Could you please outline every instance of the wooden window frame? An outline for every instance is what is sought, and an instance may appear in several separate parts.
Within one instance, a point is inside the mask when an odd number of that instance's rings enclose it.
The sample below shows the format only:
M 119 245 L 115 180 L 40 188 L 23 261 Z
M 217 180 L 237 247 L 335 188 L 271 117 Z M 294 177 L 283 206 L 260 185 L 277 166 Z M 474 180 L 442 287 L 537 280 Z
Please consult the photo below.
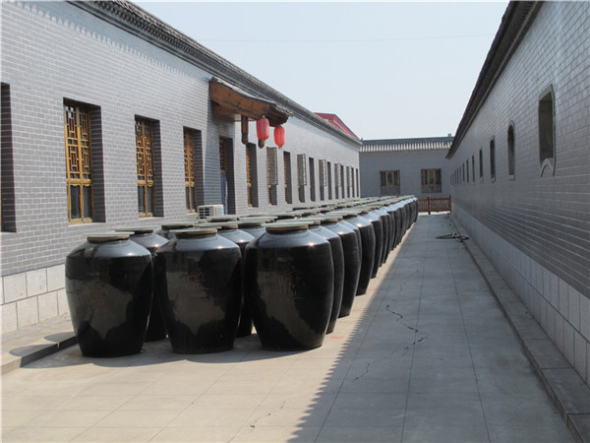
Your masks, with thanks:
M 66 178 L 67 186 L 68 218 L 70 223 L 92 223 L 94 219 L 94 195 L 93 172 L 92 143 L 92 131 L 91 110 L 89 106 L 68 100 L 64 100 L 64 128 L 66 159 Z M 74 214 L 74 200 L 77 200 L 77 214 Z M 79 188 L 77 196 L 72 194 L 75 188 Z
M 136 148 L 137 172 L 138 202 L 138 211 L 139 217 L 154 217 L 156 201 L 156 192 L 155 185 L 156 183 L 154 153 L 155 155 L 154 142 L 154 121 L 141 117 L 136 117 L 135 122 Z
M 199 133 L 191 128 L 183 128 L 184 144 L 184 155 L 185 177 L 185 201 L 187 213 L 196 213 L 198 205 L 197 192 L 197 187 L 196 166 L 195 155 L 196 147 L 195 140 Z
M 383 171 L 380 171 L 380 196 L 388 196 L 399 195 L 401 191 L 401 179 L 400 170 L 387 170 Z
M 434 168 L 430 169 L 421 169 L 421 190 L 423 194 L 438 193 L 442 193 L 442 170 L 438 168 Z M 463 179 L 465 182 L 465 164 L 462 165 L 463 171 Z

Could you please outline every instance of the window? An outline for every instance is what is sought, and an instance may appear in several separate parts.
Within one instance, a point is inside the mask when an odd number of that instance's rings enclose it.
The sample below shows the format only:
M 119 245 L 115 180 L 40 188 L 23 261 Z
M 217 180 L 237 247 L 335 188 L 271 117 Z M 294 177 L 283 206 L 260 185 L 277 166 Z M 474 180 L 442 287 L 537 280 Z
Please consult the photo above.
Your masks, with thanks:
M 380 171 L 380 195 L 384 196 L 399 195 L 400 193 L 400 170 L 393 170 L 391 171 Z
M 359 170 L 357 167 L 356 172 L 356 196 L 359 197 L 360 197 L 360 189 L 359 174 Z
M 472 159 L 471 163 L 472 169 L 472 180 L 474 184 L 475 182 L 475 157 L 476 156 L 472 155 Z
M 310 200 L 312 201 L 316 201 L 315 182 L 315 165 L 314 160 L 313 158 L 309 158 L 310 182 Z
M 246 155 L 247 189 L 247 198 L 249 207 L 258 207 L 258 191 L 257 170 L 256 149 L 256 145 L 252 143 L 248 143 L 246 146 Z
M 514 178 L 515 170 L 515 143 L 514 126 L 511 124 L 508 129 L 507 138 L 507 142 L 508 150 L 507 154 L 508 158 L 508 174 L 510 178 Z
M 335 198 L 338 199 L 340 198 L 340 189 L 342 185 L 342 181 L 341 164 L 336 162 L 335 167 Z
M 438 193 L 442 192 L 441 169 L 421 169 L 421 187 L 422 193 Z
M 548 92 L 543 96 L 539 102 L 538 118 L 539 120 L 539 153 L 541 172 L 548 166 L 552 169 L 554 168 L 555 152 L 555 138 L 554 115 L 554 97 L 552 88 L 550 88 Z
M 267 147 L 267 177 L 268 195 L 269 205 L 277 205 L 277 191 L 278 179 L 277 156 L 277 147 Z
M 469 164 L 469 160 L 470 159 L 466 160 L 466 173 L 467 183 L 471 182 L 470 181 L 470 171 Z
M 495 156 L 495 140 L 491 138 L 490 143 L 490 173 L 491 181 L 494 182 L 496 178 Z
M 185 177 L 185 194 L 186 208 L 188 213 L 194 213 L 197 209 L 197 195 L 196 178 L 195 155 L 195 142 L 199 132 L 184 127 L 184 155 Z
M 155 205 L 155 180 L 153 138 L 153 122 L 149 120 L 137 117 L 135 126 L 136 138 L 137 174 L 138 196 L 138 209 L 139 215 L 144 217 L 153 216 Z
M 344 167 L 341 163 L 340 166 L 340 174 L 339 172 L 340 178 L 340 186 L 341 198 L 344 198 Z
M 306 154 L 298 154 L 297 157 L 298 176 L 298 180 L 299 202 L 305 202 L 305 187 L 307 184 L 306 158 Z
M 291 174 L 291 156 L 289 152 L 284 152 L 283 155 L 284 177 L 285 200 L 287 204 L 292 204 L 292 197 Z
M 0 124 L 1 128 L 1 154 L 0 161 L 1 171 L 0 175 L 1 179 L 1 203 L 0 208 L 1 232 L 16 232 L 15 194 L 14 179 L 13 154 L 12 128 L 11 115 L 10 88 L 8 84 L 1 83 L 1 120 Z
M 90 108 L 85 106 L 71 102 L 65 100 L 64 108 L 67 179 L 68 213 L 70 222 L 76 223 L 92 222 L 94 213 L 93 202 L 92 157 L 91 124 Z
M 351 166 L 347 166 L 346 169 L 346 177 L 347 193 L 346 191 L 347 198 L 349 198 L 353 197 L 354 178 L 353 173 L 353 169 Z
M 483 169 L 484 171 L 483 164 L 483 151 L 481 148 L 479 151 L 479 173 L 480 181 L 483 181 L 484 175 Z
M 332 167 L 331 162 L 327 162 L 327 173 L 328 179 L 327 183 L 328 187 L 328 199 L 331 200 L 333 199 L 332 188 L 333 184 L 332 183 Z
M 319 160 L 319 176 L 320 196 L 320 200 L 324 201 L 326 197 L 326 193 L 325 190 L 328 182 L 327 163 L 327 162 L 324 158 L 323 160 Z

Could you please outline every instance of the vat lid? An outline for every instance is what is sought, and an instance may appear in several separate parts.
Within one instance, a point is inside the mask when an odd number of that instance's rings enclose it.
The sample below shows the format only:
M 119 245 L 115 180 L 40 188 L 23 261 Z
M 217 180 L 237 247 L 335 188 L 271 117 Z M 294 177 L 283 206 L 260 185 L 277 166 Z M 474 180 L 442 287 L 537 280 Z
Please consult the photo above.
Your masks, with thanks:
M 276 233 L 290 232 L 293 231 L 307 230 L 309 226 L 309 223 L 302 221 L 292 221 L 294 222 L 284 221 L 286 222 L 280 221 L 282 222 L 277 222 L 269 224 L 265 226 L 267 232 Z
M 206 236 L 218 233 L 217 232 L 217 228 L 213 227 L 205 227 L 201 228 L 195 228 L 175 230 L 172 231 L 174 235 L 178 238 L 193 238 Z
M 134 232 L 116 232 L 112 233 L 100 233 L 92 234 L 87 236 L 87 241 L 91 243 L 104 243 L 108 242 L 117 241 L 128 240 L 133 233 Z

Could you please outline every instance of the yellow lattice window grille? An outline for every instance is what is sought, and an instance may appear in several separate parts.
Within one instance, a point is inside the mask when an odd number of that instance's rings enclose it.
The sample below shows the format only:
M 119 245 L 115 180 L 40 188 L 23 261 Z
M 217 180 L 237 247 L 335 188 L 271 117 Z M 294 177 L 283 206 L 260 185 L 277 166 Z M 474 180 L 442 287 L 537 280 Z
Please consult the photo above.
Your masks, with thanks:
M 186 128 L 184 130 L 184 154 L 185 176 L 185 188 L 186 206 L 187 212 L 192 213 L 196 212 L 197 208 L 197 194 L 196 183 L 195 162 L 195 158 L 194 154 L 195 148 L 194 131 Z
M 149 120 L 137 118 L 135 126 L 136 138 L 137 174 L 138 196 L 138 211 L 140 216 L 153 216 L 155 201 L 155 197 L 154 186 L 155 182 L 153 152 L 152 124 Z
M 70 222 L 92 222 L 93 211 L 92 157 L 91 126 L 90 111 L 84 107 L 67 101 L 64 105 L 64 119 L 67 171 L 68 214 Z
M 253 164 L 252 166 L 253 158 L 252 145 L 248 145 L 246 149 L 246 162 L 247 184 L 247 190 L 248 206 L 251 207 L 254 205 L 254 198 L 253 191 L 254 193 L 253 184 L 253 174 L 252 170 Z

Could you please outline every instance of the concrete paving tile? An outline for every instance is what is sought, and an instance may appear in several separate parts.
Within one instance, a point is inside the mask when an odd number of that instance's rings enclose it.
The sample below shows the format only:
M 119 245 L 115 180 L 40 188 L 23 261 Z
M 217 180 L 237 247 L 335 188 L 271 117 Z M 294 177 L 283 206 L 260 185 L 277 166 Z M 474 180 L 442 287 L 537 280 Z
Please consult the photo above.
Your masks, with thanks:
M 482 398 L 482 403 L 486 419 L 488 424 L 522 426 L 554 428 L 563 421 L 561 417 L 546 395 L 544 399 L 539 395 L 524 395 L 509 397 L 496 395 Z
M 245 424 L 252 413 L 252 409 L 238 408 L 228 409 L 221 412 L 212 408 L 205 408 L 189 407 L 172 419 L 169 423 L 162 427 L 226 427 L 235 427 L 239 428 Z
M 146 442 L 154 438 L 161 429 L 157 427 L 94 427 L 84 431 L 70 441 L 80 443 L 89 443 L 108 442 L 117 443 L 124 442 L 128 443 L 139 442 Z
M 404 404 L 400 405 L 393 405 L 376 408 L 336 408 L 331 410 L 325 422 L 325 427 L 350 426 L 379 426 L 390 425 L 404 417 Z
M 33 395 L 12 396 L 8 398 L 3 396 L 2 407 L 3 411 L 6 410 L 16 411 L 20 410 L 29 411 L 44 411 L 53 410 L 60 407 L 71 399 L 69 396 L 57 395 L 49 396 L 51 395 L 40 397 Z
M 67 411 L 114 411 L 134 398 L 134 396 L 78 396 L 78 395 L 70 398 L 64 403 L 53 409 L 66 412 Z
M 487 428 L 482 424 L 464 423 L 465 424 L 453 425 L 448 423 L 444 424 L 433 424 L 427 421 L 406 420 L 404 424 L 402 439 L 401 441 L 405 443 L 410 443 L 414 442 L 419 443 L 431 442 L 442 443 L 455 443 L 459 442 L 466 443 L 488 443 L 489 440 Z
M 3 429 L 14 427 L 22 426 L 31 421 L 36 417 L 40 415 L 39 411 L 13 410 L 9 410 L 3 409 L 2 412 L 2 421 L 1 421 Z
M 324 426 L 315 441 L 318 443 L 342 443 L 349 442 L 353 443 L 364 442 L 385 442 L 389 443 L 396 442 L 401 442 L 402 424 L 401 419 L 391 420 L 391 425 L 369 426 Z
M 461 394 L 470 394 L 478 391 L 478 385 L 475 379 L 475 375 L 466 376 L 461 374 L 457 375 L 439 374 L 433 377 L 412 377 L 410 383 L 410 388 L 409 392 L 412 394 L 438 394 L 445 393 L 450 395 Z
M 406 394 L 398 394 L 366 393 L 351 394 L 339 393 L 335 399 L 332 408 L 337 409 L 345 408 L 346 409 L 386 409 L 403 410 L 406 404 L 407 396 Z
M 168 410 L 180 412 L 187 408 L 190 405 L 197 401 L 201 397 L 198 395 L 149 395 L 141 394 L 134 397 L 120 406 L 118 409 L 119 411 L 134 410 Z
M 317 427 L 322 425 L 330 412 L 330 408 L 322 408 L 317 406 L 305 411 L 290 408 L 276 407 L 259 407 L 249 416 L 244 426 L 257 427 L 279 427 L 281 426 L 293 428 L 298 426 L 311 427 Z
M 150 386 L 150 383 L 144 382 L 133 382 L 134 377 L 130 374 L 128 382 L 108 383 L 101 383 L 88 386 L 80 391 L 79 395 L 98 396 L 121 396 L 130 395 L 132 396 L 137 395 Z
M 158 431 L 160 432 L 148 441 L 153 442 L 179 443 L 200 442 L 226 442 L 231 441 L 239 430 L 239 426 L 226 426 L 222 428 L 214 426 L 196 426 L 188 427 L 167 427 Z
M 495 443 L 512 443 L 516 442 L 523 443 L 573 443 L 574 441 L 569 431 L 562 426 L 558 427 L 532 426 L 513 424 L 501 424 L 497 425 L 492 423 L 488 425 L 490 438 L 490 442 Z
M 294 394 L 269 394 L 261 401 L 258 407 L 263 408 L 278 408 L 308 410 L 312 409 L 316 407 L 323 408 L 328 408 L 332 406 L 338 394 L 336 393 L 316 392 L 318 393 Z
M 33 420 L 26 423 L 26 426 L 37 428 L 55 428 L 78 427 L 88 428 L 94 425 L 106 416 L 112 412 L 110 411 L 102 410 L 91 410 L 75 411 L 71 410 L 66 413 L 63 410 L 59 411 L 52 410 L 54 411 L 46 411 L 36 416 Z
M 360 393 L 369 394 L 373 393 L 392 394 L 406 394 L 409 388 L 408 377 L 397 377 L 393 376 L 387 379 L 379 378 L 362 377 L 357 379 L 348 379 L 343 382 L 339 391 L 339 392 L 349 394 L 356 394 Z
M 170 395 L 192 395 L 197 396 L 207 391 L 211 387 L 214 382 L 208 380 L 202 381 L 186 380 L 174 380 L 174 376 L 169 378 L 156 382 L 147 386 L 140 394 L 145 395 L 167 396 Z
M 231 441 L 234 442 L 248 442 L 252 443 L 263 442 L 301 442 L 308 443 L 315 440 L 321 429 L 321 427 L 306 426 L 288 427 L 257 426 L 253 427 L 243 427 Z
M 230 409 L 248 409 L 253 410 L 258 407 L 267 396 L 266 394 L 246 394 L 236 391 L 236 393 L 232 394 L 215 395 L 206 393 L 191 401 L 189 405 L 186 406 L 192 409 L 202 409 L 211 408 L 223 411 Z
M 346 374 L 346 379 L 356 379 L 365 377 L 374 378 L 391 378 L 392 376 L 409 378 L 412 365 L 412 361 L 410 353 L 401 354 L 397 353 L 378 359 L 357 359 L 350 365 Z
M 505 366 L 506 370 L 502 372 L 502 365 L 497 368 L 492 370 L 476 368 L 476 373 L 478 388 L 482 395 L 487 394 L 502 394 L 508 396 L 525 394 L 543 389 L 541 382 L 534 373 L 532 367 L 515 370 L 509 366 Z
M 117 428 L 129 428 L 152 427 L 164 427 L 169 424 L 172 420 L 178 416 L 180 412 L 177 410 L 164 410 L 158 409 L 138 410 L 132 409 L 130 410 L 118 410 L 110 413 L 95 424 L 96 427 Z
M 205 392 L 210 395 L 225 395 L 239 392 L 245 395 L 252 394 L 267 394 L 271 392 L 280 381 L 272 379 L 270 380 L 261 379 L 243 380 L 226 378 L 222 381 L 219 381 L 212 384 L 209 387 Z
M 2 442 L 5 443 L 19 442 L 17 443 L 32 442 L 37 442 L 48 443 L 52 442 L 61 443 L 71 441 L 87 429 L 83 427 L 45 428 L 21 427 L 6 428 L 2 430 Z

